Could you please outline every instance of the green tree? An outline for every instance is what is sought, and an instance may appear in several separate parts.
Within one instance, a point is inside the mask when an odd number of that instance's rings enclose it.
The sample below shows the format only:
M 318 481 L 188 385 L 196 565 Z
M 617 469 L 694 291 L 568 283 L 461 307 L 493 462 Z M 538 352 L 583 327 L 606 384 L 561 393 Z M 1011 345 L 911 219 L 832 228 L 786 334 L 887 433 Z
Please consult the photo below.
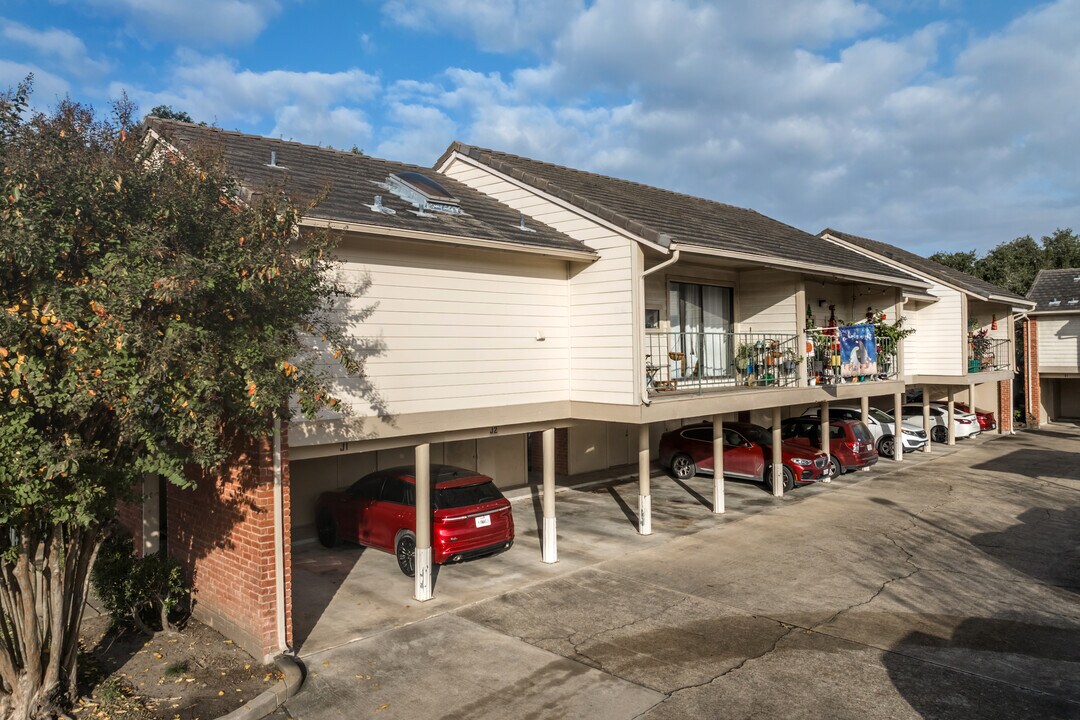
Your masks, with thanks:
M 1044 259 L 1042 250 L 1036 241 L 1029 235 L 998 245 L 977 261 L 975 275 L 986 281 L 1022 296 L 1029 290 L 1039 270 L 1044 267 Z
M 977 272 L 976 268 L 977 252 L 973 251 L 942 252 L 935 253 L 929 257 L 929 259 L 957 270 L 973 275 Z
M 1043 269 L 1057 269 L 1080 268 L 1080 238 L 1070 229 L 1056 229 L 1053 235 L 1042 237 Z
M 179 110 L 174 110 L 170 105 L 158 105 L 151 109 L 148 115 L 160 118 L 180 121 L 190 123 L 195 123 L 192 117 L 185 111 Z
M 126 103 L 119 103 L 111 120 L 100 120 L 87 108 L 65 101 L 52 114 L 27 114 L 29 81 L 0 98 L 0 524 L 0 718 L 56 717 L 74 700 L 78 633 L 91 563 L 118 500 L 133 498 L 143 473 L 158 473 L 181 487 L 193 483 L 184 466 L 219 467 L 248 439 L 266 435 L 276 415 L 288 420 L 290 403 L 307 414 L 340 408 L 324 369 L 330 353 L 350 375 L 362 376 L 362 351 L 345 334 L 334 300 L 350 292 L 332 282 L 331 238 L 309 234 L 297 244 L 299 210 L 278 194 L 266 191 L 247 204 L 214 151 L 191 148 L 182 160 L 163 153 L 149 158 Z

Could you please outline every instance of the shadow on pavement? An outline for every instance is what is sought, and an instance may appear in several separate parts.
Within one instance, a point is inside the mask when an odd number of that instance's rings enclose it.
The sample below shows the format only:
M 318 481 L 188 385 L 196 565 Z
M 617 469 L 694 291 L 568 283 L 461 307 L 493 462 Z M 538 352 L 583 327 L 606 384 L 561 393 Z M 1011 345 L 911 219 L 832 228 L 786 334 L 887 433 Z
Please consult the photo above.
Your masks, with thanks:
M 893 685 L 908 704 L 923 718 L 944 719 L 979 718 L 1077 718 L 1077 703 L 1070 701 L 1069 672 L 1080 659 L 1080 630 L 1042 625 L 1000 618 L 964 618 L 946 638 L 914 630 L 883 654 L 882 661 Z M 1003 674 L 1009 679 L 996 679 Z
M 1041 582 L 1080 594 L 1080 507 L 1075 505 L 1065 510 L 1038 507 L 1029 509 L 1017 517 L 1018 523 L 1003 531 L 982 533 L 973 536 L 970 541 L 980 550 L 1000 562 Z M 1051 548 L 1057 548 L 1056 552 L 1046 552 Z M 1080 648 L 1080 638 L 1076 639 Z
M 1080 452 L 1067 452 L 1042 448 L 1018 449 L 1017 450 L 983 463 L 972 465 L 972 469 L 1000 473 L 1016 474 L 1034 478 L 1047 477 L 1080 480 Z M 1070 434 L 1063 437 L 1080 442 L 1080 436 Z

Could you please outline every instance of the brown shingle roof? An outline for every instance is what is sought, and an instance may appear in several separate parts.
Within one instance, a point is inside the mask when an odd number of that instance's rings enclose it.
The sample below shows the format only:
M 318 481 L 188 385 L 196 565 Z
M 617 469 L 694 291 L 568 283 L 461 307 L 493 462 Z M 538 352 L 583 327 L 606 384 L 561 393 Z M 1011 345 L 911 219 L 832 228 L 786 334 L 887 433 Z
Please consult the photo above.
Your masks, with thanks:
M 647 241 L 666 247 L 674 242 L 728 252 L 773 258 L 785 264 L 805 263 L 885 277 L 902 285 L 920 287 L 925 284 L 904 271 L 847 249 L 754 211 L 714 201 L 501 152 L 454 142 L 436 164 L 438 168 L 455 151 L 597 216 Z
M 1072 311 L 1080 314 L 1080 267 L 1070 269 L 1040 270 L 1032 286 L 1027 295 L 1028 299 L 1036 303 L 1035 312 L 1065 312 Z
M 281 188 L 295 202 L 306 202 L 326 193 L 323 201 L 304 215 L 310 218 L 492 241 L 509 245 L 593 253 L 588 246 L 536 221 L 525 224 L 534 232 L 521 231 L 519 213 L 476 190 L 430 169 L 353 153 L 157 118 L 149 118 L 146 123 L 177 148 L 194 143 L 209 144 L 222 153 L 230 172 L 251 189 Z M 420 217 L 412 212 L 413 206 L 380 186 L 390 174 L 418 172 L 437 181 L 459 200 L 465 215 L 436 214 L 432 217 Z M 381 195 L 384 205 L 396 211 L 393 216 L 369 210 L 375 195 Z M 277 168 L 268 167 L 272 152 L 276 153 Z
M 1005 289 L 984 281 L 969 274 L 952 268 L 898 247 L 879 241 L 827 228 L 820 233 L 821 237 L 827 234 L 837 239 L 891 260 L 954 287 L 985 299 L 991 297 L 1023 301 L 1023 297 Z

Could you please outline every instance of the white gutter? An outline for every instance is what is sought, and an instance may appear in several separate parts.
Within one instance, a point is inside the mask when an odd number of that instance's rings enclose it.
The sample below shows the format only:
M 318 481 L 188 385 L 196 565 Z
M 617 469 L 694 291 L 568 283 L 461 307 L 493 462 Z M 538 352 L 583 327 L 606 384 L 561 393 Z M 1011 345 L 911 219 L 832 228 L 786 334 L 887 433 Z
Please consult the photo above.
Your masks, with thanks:
M 431 232 L 401 229 L 369 224 L 339 221 L 304 216 L 299 222 L 300 226 L 399 238 L 405 240 L 441 243 L 458 246 L 541 255 L 576 261 L 593 262 L 599 259 L 599 255 L 591 252 L 538 246 L 516 245 L 511 243 Z
M 657 271 L 673 264 L 677 262 L 680 256 L 680 249 L 676 247 L 673 251 L 672 256 L 667 260 L 653 267 L 643 271 L 642 276 L 643 278 Z
M 273 429 L 274 529 L 275 549 L 275 567 L 276 589 L 275 597 L 277 626 L 278 650 L 283 653 L 291 651 L 287 643 L 286 620 L 286 591 L 284 573 L 284 518 L 281 431 L 280 419 L 275 413 Z

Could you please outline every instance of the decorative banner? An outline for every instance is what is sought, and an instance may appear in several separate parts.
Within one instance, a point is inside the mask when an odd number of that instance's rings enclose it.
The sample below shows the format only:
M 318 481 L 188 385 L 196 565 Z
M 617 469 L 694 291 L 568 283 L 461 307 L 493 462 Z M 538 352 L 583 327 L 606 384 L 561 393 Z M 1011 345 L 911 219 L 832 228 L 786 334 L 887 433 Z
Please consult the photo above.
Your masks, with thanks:
M 840 346 L 841 364 L 841 376 L 847 378 L 877 374 L 877 354 L 875 332 L 874 326 L 870 324 L 858 324 L 849 326 L 842 326 L 838 328 L 838 337 Z

